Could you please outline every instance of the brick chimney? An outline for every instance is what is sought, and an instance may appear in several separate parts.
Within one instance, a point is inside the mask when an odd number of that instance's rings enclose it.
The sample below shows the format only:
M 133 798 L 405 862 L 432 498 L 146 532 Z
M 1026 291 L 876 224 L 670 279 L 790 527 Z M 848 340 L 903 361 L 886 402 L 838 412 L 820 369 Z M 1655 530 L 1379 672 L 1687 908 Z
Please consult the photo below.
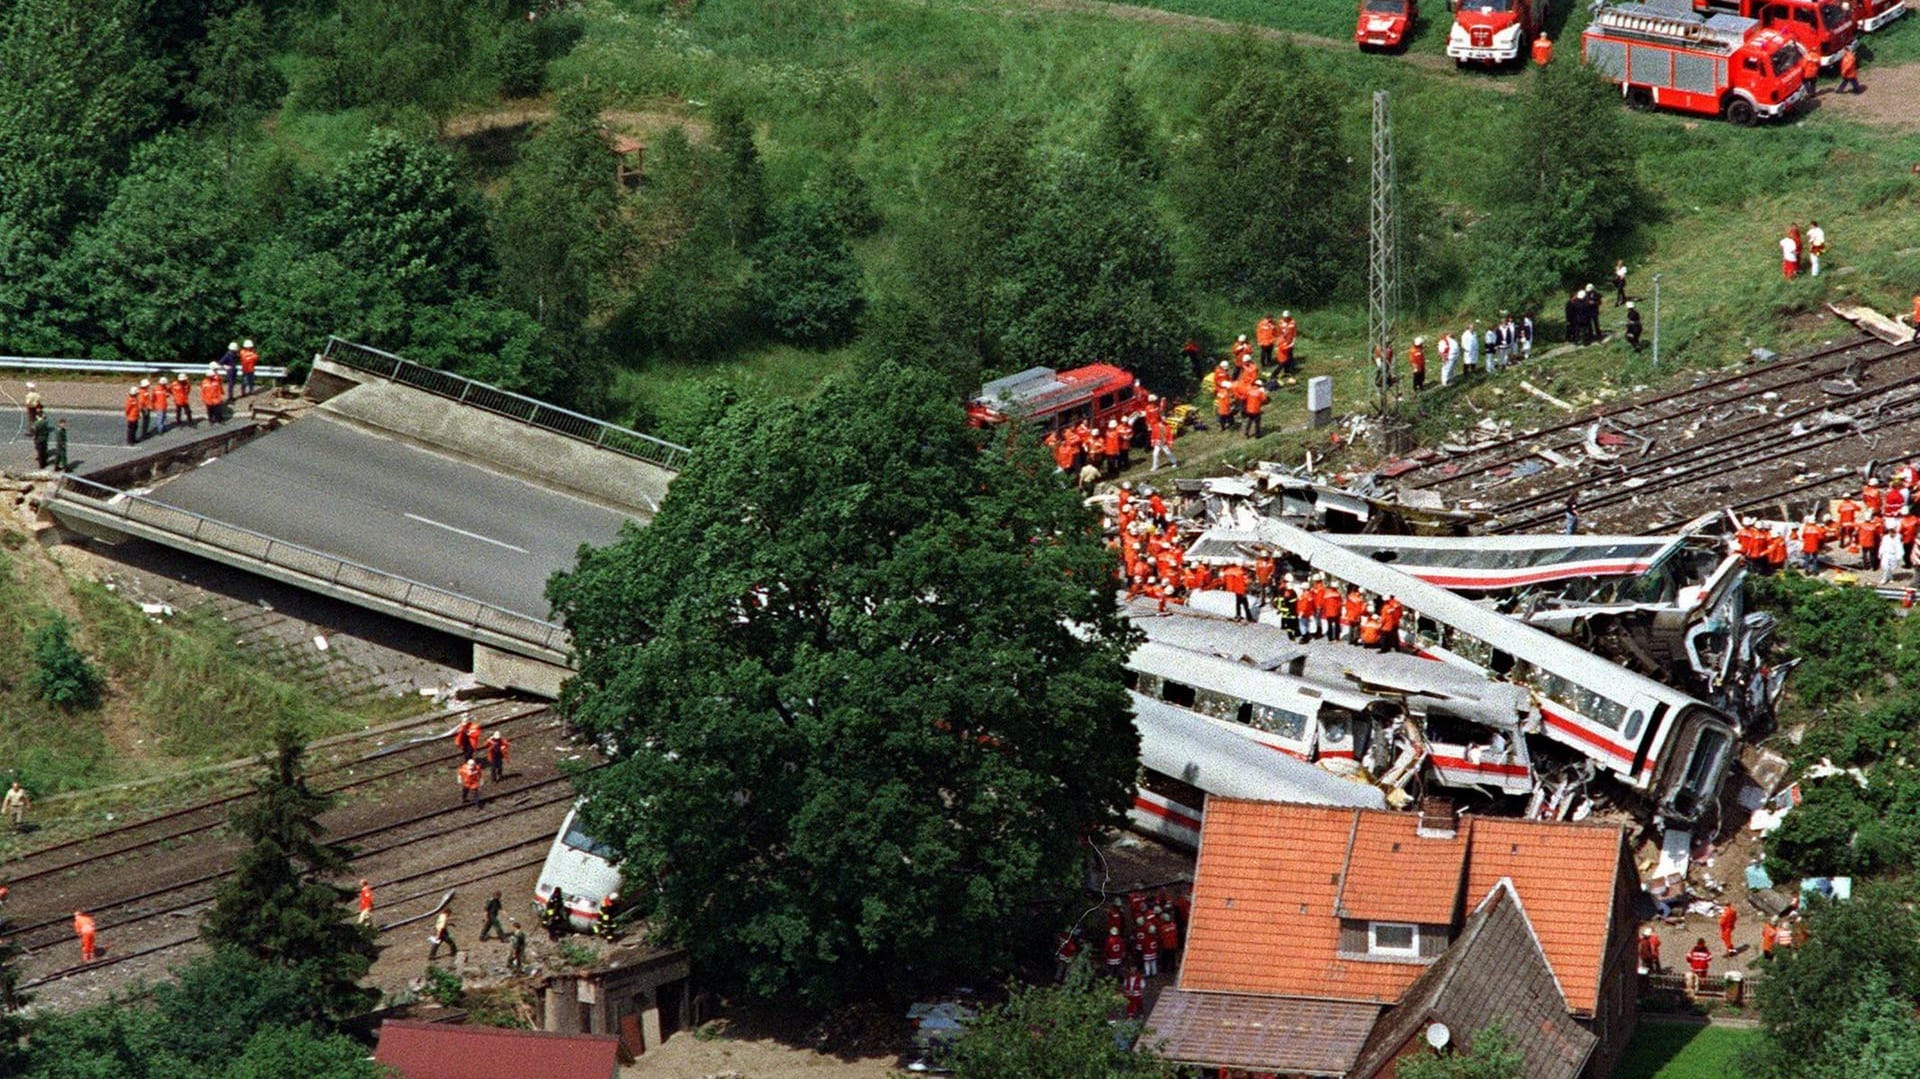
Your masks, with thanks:
M 1435 797 L 1428 797 L 1421 800 L 1416 833 L 1420 838 L 1451 839 L 1458 834 L 1458 815 L 1456 807 L 1450 799 Z

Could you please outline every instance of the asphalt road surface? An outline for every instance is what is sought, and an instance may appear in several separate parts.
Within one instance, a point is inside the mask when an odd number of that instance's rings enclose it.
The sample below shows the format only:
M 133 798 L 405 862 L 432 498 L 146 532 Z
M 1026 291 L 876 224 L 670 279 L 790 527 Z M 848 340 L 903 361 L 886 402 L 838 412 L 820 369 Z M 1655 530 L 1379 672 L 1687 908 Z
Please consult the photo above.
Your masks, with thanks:
M 572 567 L 580 543 L 609 544 L 628 517 L 600 506 L 313 414 L 165 483 L 150 494 L 154 500 L 537 618 L 549 616 L 544 587 L 551 572 Z
M 132 447 L 125 444 L 125 417 L 118 412 L 71 410 L 55 410 L 49 414 L 52 420 L 67 419 L 69 426 L 69 461 L 73 470 L 80 474 L 118 464 L 153 451 L 193 440 L 219 429 L 208 425 L 196 409 L 197 424 L 184 428 L 170 427 L 166 433 L 149 438 Z M 25 427 L 23 410 L 16 408 L 0 409 L 0 468 L 24 471 L 36 467 L 34 449 L 30 434 Z

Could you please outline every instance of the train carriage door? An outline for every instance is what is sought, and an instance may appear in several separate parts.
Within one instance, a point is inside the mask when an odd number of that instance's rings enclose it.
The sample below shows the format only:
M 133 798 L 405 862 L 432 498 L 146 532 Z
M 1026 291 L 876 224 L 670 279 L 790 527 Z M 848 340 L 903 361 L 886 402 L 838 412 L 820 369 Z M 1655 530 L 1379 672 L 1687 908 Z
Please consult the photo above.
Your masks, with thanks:
M 1661 727 L 1664 723 L 1667 704 L 1647 694 L 1633 694 L 1628 704 L 1627 713 L 1620 732 L 1622 743 L 1633 750 L 1632 774 L 1636 783 L 1650 782 L 1652 768 L 1657 766 Z

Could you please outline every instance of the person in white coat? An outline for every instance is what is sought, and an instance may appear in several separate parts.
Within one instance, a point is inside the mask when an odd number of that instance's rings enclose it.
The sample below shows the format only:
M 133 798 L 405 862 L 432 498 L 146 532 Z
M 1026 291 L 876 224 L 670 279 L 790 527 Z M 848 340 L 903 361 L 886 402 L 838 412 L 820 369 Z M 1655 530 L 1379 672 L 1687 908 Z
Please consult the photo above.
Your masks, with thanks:
M 1879 558 L 1883 584 L 1889 582 L 1896 571 L 1904 568 L 1906 550 L 1900 539 L 1900 530 L 1895 520 L 1887 527 L 1880 541 Z
M 1450 332 L 1443 332 L 1436 346 L 1441 362 L 1440 384 L 1444 387 L 1450 385 L 1455 377 L 1459 353 L 1458 342 Z
M 1463 375 L 1470 378 L 1475 374 L 1478 366 L 1481 340 L 1476 322 L 1470 321 L 1460 339 L 1463 369 Z

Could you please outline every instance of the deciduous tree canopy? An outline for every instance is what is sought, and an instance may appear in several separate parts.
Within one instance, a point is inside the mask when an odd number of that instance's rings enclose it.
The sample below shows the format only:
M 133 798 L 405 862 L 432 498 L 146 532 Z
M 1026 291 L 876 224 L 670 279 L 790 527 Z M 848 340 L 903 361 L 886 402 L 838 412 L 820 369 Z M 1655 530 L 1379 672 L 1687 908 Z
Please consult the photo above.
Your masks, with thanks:
M 578 725 L 604 740 L 615 762 L 585 779 L 590 824 L 626 857 L 628 877 L 663 934 L 688 946 L 714 985 L 761 995 L 795 994 L 814 1002 L 983 974 L 1005 963 L 1027 920 L 1029 902 L 1071 887 L 1081 868 L 1081 836 L 1117 817 L 1129 799 L 1138 746 L 1119 677 L 1128 634 L 1111 601 L 1111 567 L 1092 518 L 1033 449 L 995 444 L 984 450 L 927 373 L 881 364 L 804 402 L 748 403 L 730 411 L 701 445 L 653 524 L 606 549 L 584 550 L 578 570 L 555 578 L 549 595 L 574 636 L 580 673 L 564 690 L 563 706 Z

